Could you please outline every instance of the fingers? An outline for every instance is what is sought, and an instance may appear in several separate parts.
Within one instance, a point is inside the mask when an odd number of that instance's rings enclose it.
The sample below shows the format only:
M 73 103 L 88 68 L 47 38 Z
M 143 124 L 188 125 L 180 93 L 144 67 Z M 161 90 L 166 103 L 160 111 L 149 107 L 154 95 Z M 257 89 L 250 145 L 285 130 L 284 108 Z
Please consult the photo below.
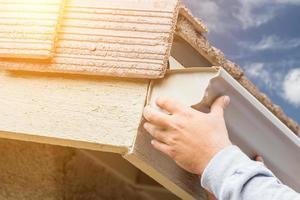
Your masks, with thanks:
M 184 107 L 182 104 L 175 100 L 165 98 L 161 97 L 162 98 L 158 98 L 156 101 L 157 106 L 166 111 L 170 113 L 171 114 L 178 112 L 179 112 L 185 109 L 185 105 Z
M 217 199 L 212 193 L 208 192 L 208 199 L 211 200 L 217 200 Z
M 153 137 L 157 140 L 166 144 L 167 144 L 167 138 L 168 140 L 167 133 L 167 132 L 162 130 L 162 129 L 152 124 L 148 123 L 144 123 L 144 127 L 147 132 Z
M 170 146 L 167 145 L 163 143 L 156 140 L 152 140 L 151 143 L 155 149 L 158 149 L 156 150 L 160 151 L 165 154 L 171 157 L 171 153 Z
M 256 161 L 264 163 L 264 161 L 262 157 L 260 156 L 256 156 L 255 158 L 255 162 Z
M 213 104 L 212 103 L 211 109 L 211 113 L 212 113 L 219 116 L 223 116 L 224 114 L 224 109 L 228 106 L 230 102 L 230 98 L 227 96 L 222 96 L 218 98 L 217 98 Z
M 149 106 L 146 106 L 143 114 L 146 120 L 155 125 L 162 127 L 169 127 L 170 121 L 171 120 L 169 115 L 166 114 L 158 111 L 154 109 Z
M 144 127 L 155 139 L 151 141 L 152 146 L 159 151 L 160 151 L 165 154 L 171 157 L 171 153 L 170 146 L 164 142 L 167 140 L 166 132 L 159 130 L 153 125 L 149 123 L 145 123 L 144 126 Z

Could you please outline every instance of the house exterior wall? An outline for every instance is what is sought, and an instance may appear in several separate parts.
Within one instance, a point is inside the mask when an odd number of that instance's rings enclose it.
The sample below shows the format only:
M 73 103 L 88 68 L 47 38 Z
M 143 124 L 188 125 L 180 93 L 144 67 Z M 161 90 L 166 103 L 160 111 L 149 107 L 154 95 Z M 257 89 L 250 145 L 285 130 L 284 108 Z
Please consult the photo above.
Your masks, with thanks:
M 41 144 L 4 139 L 0 139 L 0 178 L 1 182 L 0 187 L 0 199 L 7 200 L 100 200 L 117 200 L 121 199 L 126 200 L 146 200 L 151 199 L 148 194 L 129 185 L 108 172 L 105 168 L 95 164 L 92 160 L 84 156 L 74 149 L 70 148 Z
M 64 194 L 64 166 L 67 161 L 71 159 L 73 153 L 72 150 L 63 148 L 46 145 L 22 142 L 4 139 L 0 139 L 0 178 L 1 182 L 0 187 L 0 199 L 10 200 L 14 200 L 18 199 L 23 200 L 39 200 L 43 199 L 48 200 L 63 200 Z

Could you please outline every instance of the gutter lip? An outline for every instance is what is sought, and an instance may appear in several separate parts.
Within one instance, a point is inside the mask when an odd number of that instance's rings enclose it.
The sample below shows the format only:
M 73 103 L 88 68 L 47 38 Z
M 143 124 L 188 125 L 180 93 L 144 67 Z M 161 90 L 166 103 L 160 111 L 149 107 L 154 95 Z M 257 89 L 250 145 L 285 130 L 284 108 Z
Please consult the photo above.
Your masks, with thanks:
M 246 89 L 242 86 L 232 77 L 231 77 L 227 71 L 221 68 L 220 71 L 220 76 L 224 79 L 238 92 L 254 107 L 264 116 L 286 136 L 295 144 L 300 148 L 300 138 L 291 130 L 280 120 L 268 109 Z

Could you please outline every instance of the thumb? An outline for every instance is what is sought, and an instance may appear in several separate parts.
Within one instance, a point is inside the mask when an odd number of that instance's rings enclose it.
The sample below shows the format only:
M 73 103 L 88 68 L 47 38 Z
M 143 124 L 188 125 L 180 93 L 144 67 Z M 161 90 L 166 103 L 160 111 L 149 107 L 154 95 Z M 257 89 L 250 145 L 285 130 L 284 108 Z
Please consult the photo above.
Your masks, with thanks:
M 213 104 L 212 103 L 211 109 L 211 113 L 215 114 L 219 116 L 223 116 L 224 112 L 224 109 L 228 106 L 230 102 L 230 98 L 227 96 L 222 96 L 218 98 L 217 98 Z

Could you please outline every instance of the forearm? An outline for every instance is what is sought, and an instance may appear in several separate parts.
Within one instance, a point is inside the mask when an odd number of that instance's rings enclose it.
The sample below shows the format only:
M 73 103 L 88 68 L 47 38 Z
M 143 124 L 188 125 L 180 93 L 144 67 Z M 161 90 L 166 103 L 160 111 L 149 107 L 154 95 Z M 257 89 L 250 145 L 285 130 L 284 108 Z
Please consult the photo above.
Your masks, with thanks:
M 203 187 L 215 194 L 216 198 L 220 200 L 226 199 L 227 200 L 251 200 L 255 199 L 272 200 L 283 199 L 300 200 L 300 195 L 280 182 L 273 174 L 270 170 L 269 170 L 261 163 L 250 160 L 237 146 L 230 146 L 218 153 L 211 161 L 206 168 L 202 176 L 201 182 Z
M 252 161 L 235 146 L 232 146 L 229 139 L 224 118 L 224 110 L 231 100 L 227 95 L 216 99 L 212 105 L 209 113 L 202 113 L 173 100 L 163 98 L 157 99 L 156 104 L 162 110 L 166 111 L 166 113 L 160 112 L 147 105 L 144 111 L 144 117 L 148 122 L 144 124 L 144 128 L 154 137 L 151 143 L 155 148 L 169 156 L 181 167 L 187 171 L 194 174 L 202 175 L 202 185 L 211 192 L 215 194 L 219 200 L 259 200 L 294 199 L 300 200 L 299 194 L 280 183 L 276 177 L 262 164 Z

